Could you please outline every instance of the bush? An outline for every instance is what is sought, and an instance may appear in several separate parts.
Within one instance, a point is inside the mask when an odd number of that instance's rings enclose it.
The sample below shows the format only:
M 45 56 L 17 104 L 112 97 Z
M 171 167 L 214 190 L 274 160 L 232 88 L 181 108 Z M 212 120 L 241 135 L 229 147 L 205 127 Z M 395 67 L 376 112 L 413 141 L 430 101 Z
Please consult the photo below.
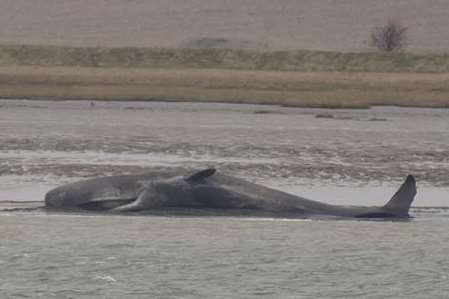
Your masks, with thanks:
M 408 28 L 403 26 L 401 23 L 395 20 L 389 20 L 385 26 L 381 26 L 375 27 L 370 37 L 371 45 L 376 48 L 380 51 L 385 52 L 390 52 L 399 51 L 403 49 L 406 45 L 407 37 L 406 33 Z

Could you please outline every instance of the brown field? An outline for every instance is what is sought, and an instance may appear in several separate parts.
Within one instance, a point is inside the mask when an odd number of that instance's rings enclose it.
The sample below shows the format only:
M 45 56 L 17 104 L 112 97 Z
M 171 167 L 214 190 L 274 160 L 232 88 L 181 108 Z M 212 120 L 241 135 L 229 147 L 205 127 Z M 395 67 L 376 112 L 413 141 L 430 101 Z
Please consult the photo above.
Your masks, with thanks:
M 76 46 L 125 47 L 166 47 L 171 48 L 185 45 L 202 38 L 218 38 L 230 40 L 228 45 L 232 48 L 242 46 L 259 47 L 271 49 L 305 49 L 347 52 L 357 52 L 369 50 L 367 41 L 374 26 L 383 25 L 388 18 L 396 18 L 409 28 L 409 50 L 449 51 L 449 9 L 448 0 L 284 0 L 280 1 L 266 0 L 150 0 L 6 0 L 1 0 L 0 5 L 0 44 L 26 44 Z
M 291 106 L 322 107 L 342 108 L 347 107 L 361 108 L 376 105 L 420 106 L 431 107 L 449 107 L 449 74 L 378 73 L 310 72 L 249 71 L 239 70 L 187 69 L 98 68 L 78 67 L 23 66 L 13 66 L 9 67 L 0 67 L 0 98 L 45 98 L 58 100 L 71 99 L 106 100 L 153 100 L 176 101 L 197 101 L 272 104 Z

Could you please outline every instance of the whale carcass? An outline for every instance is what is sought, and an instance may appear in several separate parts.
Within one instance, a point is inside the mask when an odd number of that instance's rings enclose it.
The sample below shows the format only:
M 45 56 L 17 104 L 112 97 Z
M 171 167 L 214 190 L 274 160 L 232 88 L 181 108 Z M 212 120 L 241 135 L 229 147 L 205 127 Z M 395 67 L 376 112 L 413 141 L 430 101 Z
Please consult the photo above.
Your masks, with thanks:
M 187 211 L 200 214 L 202 210 L 230 215 L 268 215 L 273 216 L 303 218 L 313 216 L 326 216 L 368 218 L 408 218 L 410 207 L 416 194 L 416 183 L 414 177 L 409 175 L 391 199 L 382 207 L 344 206 L 333 205 L 315 201 L 246 181 L 246 180 L 218 172 L 212 168 L 208 168 L 186 176 L 173 176 L 149 174 L 112 176 L 103 177 L 81 181 L 61 186 L 48 192 L 45 197 L 46 208 L 69 210 L 90 210 L 115 213 L 147 212 L 174 211 L 172 212 Z

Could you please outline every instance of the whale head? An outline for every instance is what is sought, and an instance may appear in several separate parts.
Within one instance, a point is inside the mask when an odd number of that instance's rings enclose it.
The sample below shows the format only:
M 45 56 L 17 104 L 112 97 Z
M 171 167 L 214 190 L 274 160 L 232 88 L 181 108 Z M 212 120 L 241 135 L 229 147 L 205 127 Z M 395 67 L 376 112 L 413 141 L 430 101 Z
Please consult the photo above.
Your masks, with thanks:
M 46 206 L 51 207 L 55 207 L 55 208 L 64 206 L 67 202 L 70 202 L 69 197 L 70 199 L 70 192 L 65 188 L 58 187 L 58 188 L 53 189 L 46 193 L 45 198 L 45 200 Z
M 58 208 L 64 207 L 65 208 L 74 208 L 89 201 L 90 200 L 91 186 L 87 185 L 83 182 L 77 182 L 58 187 L 51 190 L 46 193 L 45 198 L 45 202 L 47 207 Z

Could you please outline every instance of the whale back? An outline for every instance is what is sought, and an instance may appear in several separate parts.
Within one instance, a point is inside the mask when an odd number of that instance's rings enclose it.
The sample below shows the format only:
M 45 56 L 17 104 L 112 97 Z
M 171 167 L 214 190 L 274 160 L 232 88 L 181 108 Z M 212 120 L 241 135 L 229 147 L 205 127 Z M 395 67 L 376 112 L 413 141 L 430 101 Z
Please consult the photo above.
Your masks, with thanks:
M 216 173 L 216 169 L 212 168 L 210 168 L 196 172 L 185 179 L 188 183 L 194 183 L 203 182 L 204 180 L 205 179 L 215 174 Z

